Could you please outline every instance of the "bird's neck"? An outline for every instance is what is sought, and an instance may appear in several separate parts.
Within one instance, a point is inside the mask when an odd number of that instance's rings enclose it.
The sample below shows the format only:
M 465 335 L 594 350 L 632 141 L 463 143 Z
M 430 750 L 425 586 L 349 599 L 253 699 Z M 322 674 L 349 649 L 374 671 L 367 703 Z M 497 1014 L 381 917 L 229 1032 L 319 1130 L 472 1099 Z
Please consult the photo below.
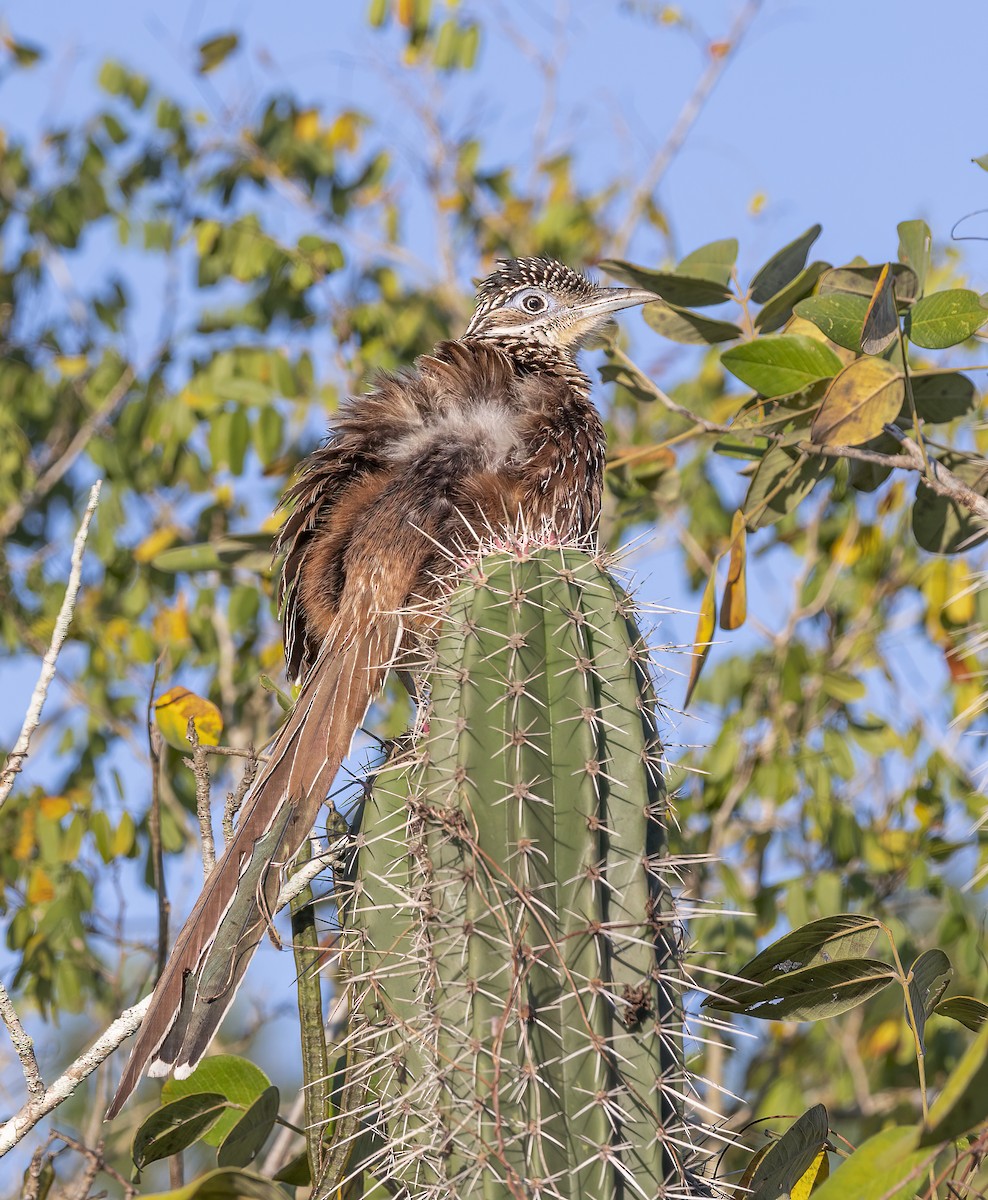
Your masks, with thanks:
M 573 354 L 560 348 L 540 342 L 505 337 L 496 339 L 462 339 L 468 343 L 482 344 L 496 348 L 506 356 L 520 375 L 545 373 L 561 378 L 575 393 L 588 400 L 591 393 L 591 381 L 577 363 Z

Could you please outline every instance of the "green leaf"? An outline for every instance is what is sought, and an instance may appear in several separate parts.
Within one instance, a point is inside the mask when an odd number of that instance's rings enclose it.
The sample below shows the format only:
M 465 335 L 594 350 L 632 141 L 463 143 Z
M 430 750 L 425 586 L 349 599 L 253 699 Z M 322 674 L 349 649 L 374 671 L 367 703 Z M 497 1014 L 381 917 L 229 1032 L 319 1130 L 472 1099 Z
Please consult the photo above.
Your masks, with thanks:
M 839 373 L 843 365 L 835 352 L 819 341 L 806 335 L 783 335 L 759 338 L 724 352 L 721 356 L 722 365 L 743 382 L 766 397 L 787 395 L 804 389 L 817 380 L 832 377 Z
M 713 344 L 740 338 L 742 330 L 731 322 L 715 320 L 662 301 L 658 301 L 644 305 L 643 314 L 646 322 L 660 334 L 674 341 L 685 344 Z
M 886 964 L 870 959 L 844 959 L 840 961 L 789 970 L 782 965 L 778 977 L 766 984 L 755 987 L 734 981 L 720 984 L 718 996 L 705 1000 L 705 1006 L 729 1012 L 740 1013 L 761 1019 L 778 1020 L 814 1021 L 838 1015 L 877 995 L 896 978 L 895 972 Z
M 168 1078 L 163 1086 L 162 1097 L 169 1100 L 208 1090 L 219 1094 L 232 1104 L 248 1109 L 272 1084 L 263 1071 L 252 1063 L 235 1055 L 215 1055 L 203 1060 L 195 1070 L 185 1079 Z M 218 1147 L 243 1115 L 241 1111 L 229 1109 L 204 1139 L 208 1144 Z
M 812 322 L 833 342 L 847 349 L 856 351 L 860 348 L 862 330 L 868 307 L 868 300 L 863 296 L 834 292 L 811 296 L 798 302 L 793 308 L 796 315 Z
M 920 1136 L 919 1146 L 930 1146 L 960 1137 L 988 1118 L 988 1024 L 984 1024 L 950 1075 L 940 1094 L 930 1109 Z
M 818 289 L 822 295 L 835 292 L 863 296 L 870 302 L 886 263 L 835 268 L 827 272 L 821 278 Z M 894 294 L 900 311 L 905 309 L 914 302 L 919 293 L 918 279 L 912 269 L 902 264 L 894 263 L 890 267 L 894 278 Z
M 797 277 L 804 268 L 809 250 L 822 230 L 822 226 L 815 224 L 777 252 L 758 270 L 751 283 L 751 299 L 758 304 L 764 304 Z
M 739 248 L 738 239 L 728 238 L 710 242 L 693 251 L 682 259 L 676 268 L 676 274 L 689 277 L 704 278 L 720 284 L 726 287 L 730 282 L 733 269 L 736 262 Z
M 852 361 L 833 381 L 812 424 L 809 436 L 814 443 L 856 446 L 881 434 L 885 425 L 894 420 L 901 410 L 905 397 L 904 378 L 893 365 L 879 358 L 863 357 Z
M 968 377 L 955 370 L 945 369 L 941 371 L 932 370 L 920 373 L 913 372 L 910 376 L 913 397 L 918 416 L 926 422 L 933 424 L 950 422 L 974 410 L 978 402 L 978 394 L 974 384 Z
M 43 56 L 43 51 L 37 46 L 23 42 L 16 41 L 7 34 L 3 34 L 1 39 L 6 48 L 14 59 L 18 66 L 25 68 L 33 67 Z
M 276 1181 L 286 1183 L 294 1187 L 305 1187 L 311 1184 L 311 1177 L 307 1152 L 304 1150 L 291 1160 L 273 1176 Z
M 977 293 L 968 289 L 957 288 L 934 293 L 918 300 L 906 318 L 905 333 L 915 345 L 930 349 L 941 349 L 962 343 L 988 321 L 988 310 L 983 306 Z
M 832 461 L 820 456 L 811 457 L 780 445 L 773 445 L 762 457 L 749 486 L 742 508 L 752 531 L 772 524 L 786 516 L 807 496 L 818 481 L 831 470 Z
M 734 998 L 761 985 L 774 983 L 790 972 L 810 969 L 843 961 L 852 961 L 868 953 L 882 925 L 877 919 L 855 914 L 840 914 L 816 920 L 791 931 L 767 947 L 737 971 L 738 978 L 721 984 L 721 996 Z M 885 964 L 876 964 L 886 970 Z
M 928 1017 L 933 1012 L 949 983 L 954 971 L 947 956 L 941 949 L 930 949 L 919 956 L 910 967 L 910 980 L 908 986 L 910 1001 L 916 1020 L 917 1035 L 921 1046 L 925 1047 L 925 1028 Z M 907 1007 L 905 1014 L 908 1023 L 912 1025 Z
M 201 43 L 198 48 L 199 58 L 197 69 L 199 74 L 205 74 L 212 71 L 222 64 L 239 46 L 239 36 L 233 32 L 211 38 Z
M 286 1200 L 286 1192 L 274 1182 L 262 1176 L 233 1168 L 222 1168 L 200 1176 L 184 1186 L 167 1192 L 142 1195 L 142 1200 Z
M 795 304 L 810 294 L 823 273 L 830 268 L 831 264 L 820 261 L 815 261 L 798 274 L 791 282 L 768 300 L 756 316 L 754 322 L 756 328 L 763 333 L 769 333 L 783 325 L 792 315 Z
M 934 1155 L 928 1151 L 917 1148 L 918 1135 L 915 1127 L 892 1126 L 879 1132 L 860 1145 L 812 1195 L 812 1200 L 911 1200 L 921 1192 L 924 1170 Z
M 213 542 L 172 547 L 152 558 L 152 566 L 157 570 L 171 573 L 184 572 L 196 572 L 234 567 L 266 573 L 271 569 L 272 539 L 270 534 L 244 534 L 236 537 L 220 538 Z
M 702 307 L 722 303 L 731 296 L 730 289 L 721 283 L 701 276 L 691 277 L 676 273 L 655 271 L 620 260 L 604 260 L 598 264 L 601 269 L 626 283 L 652 291 L 673 305 Z
M 827 1142 L 829 1131 L 828 1113 L 824 1105 L 817 1104 L 805 1112 L 796 1120 L 779 1140 L 772 1144 L 766 1155 L 762 1158 L 747 1184 L 746 1200 L 780 1200 L 791 1193 L 795 1185 L 809 1168 L 819 1151 Z
M 918 281 L 919 295 L 923 292 L 930 267 L 932 238 L 931 232 L 926 222 L 922 220 L 912 220 L 899 223 L 897 227 L 899 238 L 898 256 L 899 261 L 909 266 L 915 272 Z
M 977 1033 L 988 1020 L 988 1003 L 970 996 L 956 995 L 940 1001 L 933 1010 L 937 1015 L 947 1017 L 958 1022 Z
M 143 1122 L 135 1135 L 132 1148 L 133 1161 L 139 1170 L 148 1164 L 180 1152 L 207 1134 L 227 1111 L 227 1099 L 220 1093 L 196 1091 L 164 1104 Z
M 279 1089 L 273 1085 L 264 1090 L 233 1127 L 221 1143 L 217 1155 L 217 1164 L 221 1167 L 242 1167 L 248 1165 L 257 1155 L 267 1140 L 277 1120 L 280 1100 Z
M 983 523 L 974 518 L 967 508 L 951 499 L 937 494 L 920 483 L 917 488 L 912 514 L 912 530 L 919 547 L 932 553 L 955 554 L 982 543 L 988 536 Z M 936 459 L 980 495 L 988 496 L 988 465 L 981 459 L 954 452 L 943 452 Z

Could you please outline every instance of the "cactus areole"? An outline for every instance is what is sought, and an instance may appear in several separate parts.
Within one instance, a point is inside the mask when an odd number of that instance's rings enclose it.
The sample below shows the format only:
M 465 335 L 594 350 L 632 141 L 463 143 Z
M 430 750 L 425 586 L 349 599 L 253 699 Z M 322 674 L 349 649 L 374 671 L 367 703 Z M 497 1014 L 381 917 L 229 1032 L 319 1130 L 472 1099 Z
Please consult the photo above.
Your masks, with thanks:
M 426 729 L 406 753 L 380 772 L 366 801 L 345 921 L 353 996 L 344 1094 L 360 1116 L 350 1124 L 349 1178 L 361 1175 L 362 1196 L 453 1197 L 657 1197 L 683 1194 L 682 1043 L 674 917 L 666 882 L 665 802 L 652 686 L 631 600 L 594 558 L 578 550 L 546 547 L 492 554 L 477 561 L 451 595 L 428 671 L 430 698 Z

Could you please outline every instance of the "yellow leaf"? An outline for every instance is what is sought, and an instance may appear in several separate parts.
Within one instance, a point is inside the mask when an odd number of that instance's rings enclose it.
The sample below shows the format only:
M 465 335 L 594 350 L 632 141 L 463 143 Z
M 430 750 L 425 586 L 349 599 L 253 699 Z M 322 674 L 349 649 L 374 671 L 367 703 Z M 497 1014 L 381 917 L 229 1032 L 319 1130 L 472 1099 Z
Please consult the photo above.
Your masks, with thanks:
M 853 361 L 836 376 L 828 389 L 810 430 L 810 440 L 817 444 L 857 445 L 881 434 L 885 424 L 894 420 L 901 408 L 905 397 L 904 376 L 890 363 L 880 358 L 864 357 Z
M 36 811 L 32 806 L 23 811 L 17 837 L 11 850 L 12 856 L 16 861 L 21 862 L 27 861 L 32 855 L 36 844 L 35 834 L 36 826 Z
M 26 893 L 26 899 L 29 904 L 37 904 L 44 903 L 53 899 L 55 895 L 55 889 L 47 873 L 40 867 L 36 867 L 32 870 Z
M 86 370 L 88 363 L 85 355 L 65 355 L 54 358 L 54 366 L 64 378 L 76 378 Z
M 352 151 L 356 150 L 358 145 L 360 125 L 357 115 L 351 111 L 342 111 L 330 126 L 328 133 L 328 141 L 331 148 Z
M 177 648 L 187 643 L 190 637 L 187 607 L 184 596 L 180 596 L 177 605 L 172 608 L 165 608 L 156 613 L 152 622 L 152 634 L 157 645 Z
M 827 1149 L 822 1147 L 817 1153 L 809 1167 L 795 1184 L 790 1189 L 790 1200 L 807 1200 L 813 1190 L 829 1177 L 829 1161 Z
M 746 585 L 746 528 L 744 515 L 741 510 L 736 510 L 732 522 L 729 567 L 720 609 L 720 622 L 721 628 L 728 631 L 740 627 L 746 619 L 747 600 Z
M 879 1058 L 883 1058 L 895 1052 L 900 1042 L 902 1033 L 902 1024 L 900 1018 L 886 1018 L 878 1023 L 862 1040 L 861 1049 L 867 1061 L 872 1062 Z
M 312 141 L 319 135 L 319 112 L 315 109 L 308 109 L 299 113 L 294 122 L 294 134 L 300 141 Z
M 166 526 L 152 532 L 135 547 L 133 554 L 134 559 L 140 563 L 149 563 L 160 553 L 172 546 L 178 537 L 178 530 L 173 526 Z
M 165 740 L 177 749 L 190 753 L 190 744 L 187 737 L 188 723 L 192 718 L 200 743 L 207 746 L 217 745 L 223 728 L 222 714 L 215 704 L 183 687 L 177 686 L 170 689 L 160 696 L 153 706 L 158 727 Z
M 41 799 L 39 806 L 42 815 L 51 820 L 58 820 L 72 810 L 72 803 L 66 796 L 47 796 Z
M 750 199 L 747 206 L 749 215 L 753 217 L 759 216 L 764 209 L 767 203 L 767 194 L 762 191 L 757 191 Z
M 693 649 L 690 675 L 684 707 L 688 706 L 704 663 L 709 652 L 716 623 L 716 578 L 717 564 L 719 560 L 715 560 L 703 594 Z

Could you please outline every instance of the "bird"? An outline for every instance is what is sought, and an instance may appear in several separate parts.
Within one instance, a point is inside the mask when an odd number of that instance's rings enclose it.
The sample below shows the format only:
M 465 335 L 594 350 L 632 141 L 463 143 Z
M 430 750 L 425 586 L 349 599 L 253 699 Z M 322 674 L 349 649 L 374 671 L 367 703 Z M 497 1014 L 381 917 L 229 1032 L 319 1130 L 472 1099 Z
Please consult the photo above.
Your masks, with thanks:
M 279 592 L 287 671 L 300 690 L 245 803 L 235 834 L 207 880 L 160 977 L 106 1118 L 115 1117 L 143 1075 L 187 1077 L 206 1052 L 269 925 L 281 884 L 294 856 L 310 834 L 352 740 L 403 645 L 414 639 L 414 606 L 435 595 L 452 547 L 478 547 L 482 536 L 526 528 L 590 549 L 596 545 L 605 459 L 605 432 L 591 397 L 591 381 L 577 363 L 577 351 L 619 311 L 658 299 L 643 289 L 603 286 L 581 272 L 550 258 L 502 259 L 478 287 L 474 312 L 460 339 L 442 341 L 404 373 L 382 375 L 369 393 L 343 402 L 327 441 L 304 461 L 283 502 L 287 512 L 274 546 L 282 563 Z

